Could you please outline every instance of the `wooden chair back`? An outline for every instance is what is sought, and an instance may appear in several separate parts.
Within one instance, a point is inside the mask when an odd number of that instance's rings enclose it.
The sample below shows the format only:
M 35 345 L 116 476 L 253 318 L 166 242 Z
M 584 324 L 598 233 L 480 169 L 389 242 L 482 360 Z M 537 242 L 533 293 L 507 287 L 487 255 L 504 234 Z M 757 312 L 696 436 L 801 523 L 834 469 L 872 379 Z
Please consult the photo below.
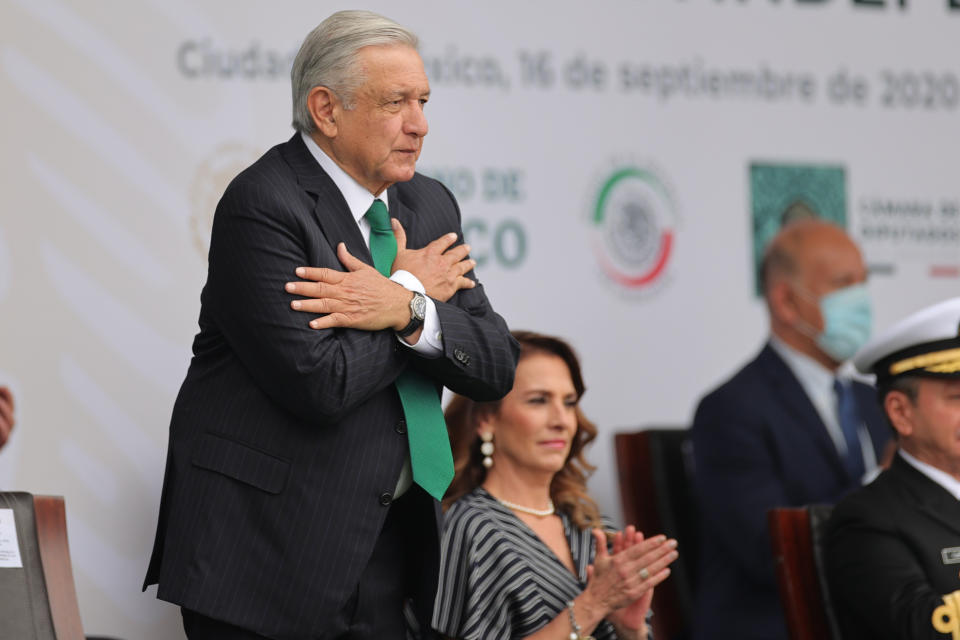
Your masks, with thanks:
M 683 640 L 689 637 L 694 604 L 694 591 L 698 549 L 697 510 L 691 479 L 691 459 L 686 429 L 648 429 L 643 431 L 615 434 L 615 441 L 620 493 L 624 522 L 636 525 L 645 535 L 662 533 L 678 540 L 680 556 L 673 564 L 671 576 L 657 588 L 653 603 L 654 616 L 652 620 L 654 637 L 664 640 Z
M 829 598 L 827 583 L 824 577 L 822 554 L 822 536 L 824 527 L 832 508 L 826 505 L 813 505 L 802 508 L 775 508 L 768 512 L 768 523 L 780 595 L 790 640 L 841 640 L 839 631 Z
M 8 509 L 12 511 L 22 567 L 0 567 L 0 617 L 4 630 L 4 636 L 26 640 L 84 640 L 67 539 L 64 499 L 58 496 L 36 496 L 23 492 L 0 492 L 0 509 Z

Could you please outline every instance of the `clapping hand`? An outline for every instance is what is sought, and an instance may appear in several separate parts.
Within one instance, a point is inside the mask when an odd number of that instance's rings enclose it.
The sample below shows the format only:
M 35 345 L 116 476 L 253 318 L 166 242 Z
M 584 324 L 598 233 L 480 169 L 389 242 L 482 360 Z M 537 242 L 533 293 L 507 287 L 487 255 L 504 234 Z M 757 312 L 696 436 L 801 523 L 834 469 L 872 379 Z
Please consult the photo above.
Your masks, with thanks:
M 610 614 L 609 619 L 617 628 L 636 629 L 642 629 L 646 620 L 647 613 L 651 605 L 655 588 L 651 587 L 634 602 Z M 643 538 L 642 532 L 638 531 L 631 525 L 622 532 L 617 532 L 614 537 L 612 547 L 612 553 L 616 554 L 623 550 L 641 542 Z M 677 553 L 673 551 L 674 559 Z M 669 567 L 665 571 L 669 573 Z
M 676 541 L 660 535 L 647 539 L 630 525 L 625 531 L 615 534 L 612 547 L 608 553 L 606 536 L 599 528 L 593 531 L 596 547 L 595 562 L 588 569 L 588 590 L 603 603 L 608 619 L 619 629 L 634 631 L 645 631 L 645 618 L 653 597 L 653 589 L 670 575 L 669 564 L 677 558 Z

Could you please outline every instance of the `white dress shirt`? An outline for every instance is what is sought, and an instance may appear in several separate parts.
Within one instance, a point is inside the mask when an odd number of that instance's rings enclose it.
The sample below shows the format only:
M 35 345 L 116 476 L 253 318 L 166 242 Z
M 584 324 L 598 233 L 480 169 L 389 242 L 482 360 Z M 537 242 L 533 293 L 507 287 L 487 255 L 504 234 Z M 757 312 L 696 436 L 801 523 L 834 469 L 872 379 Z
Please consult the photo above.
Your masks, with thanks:
M 921 461 L 905 451 L 901 448 L 898 453 L 903 459 L 934 482 L 941 486 L 958 500 L 960 500 L 960 482 L 951 475 L 927 463 Z
M 849 377 L 832 372 L 815 360 L 791 347 L 775 336 L 770 336 L 771 346 L 797 378 L 827 429 L 829 435 L 842 459 L 846 456 L 847 448 L 846 441 L 838 417 L 838 398 L 833 386 L 835 378 L 845 385 L 849 385 L 853 383 Z M 865 473 L 860 482 L 866 483 L 872 480 L 878 473 L 876 454 L 867 428 L 862 420 L 857 431 L 864 462 Z
M 302 139 L 323 170 L 329 175 L 343 196 L 368 248 L 370 241 L 370 224 L 364 217 L 375 199 L 386 200 L 387 196 L 385 190 L 377 198 L 344 171 L 323 151 L 309 135 L 301 133 Z M 397 270 L 389 278 L 411 291 L 416 291 L 426 296 L 426 310 L 423 328 L 419 340 L 412 345 L 397 336 L 400 343 L 417 351 L 420 355 L 433 358 L 439 357 L 443 351 L 439 319 L 434 301 L 426 294 L 425 289 L 417 277 L 405 270 Z M 389 212 L 389 202 L 383 202 L 387 206 Z

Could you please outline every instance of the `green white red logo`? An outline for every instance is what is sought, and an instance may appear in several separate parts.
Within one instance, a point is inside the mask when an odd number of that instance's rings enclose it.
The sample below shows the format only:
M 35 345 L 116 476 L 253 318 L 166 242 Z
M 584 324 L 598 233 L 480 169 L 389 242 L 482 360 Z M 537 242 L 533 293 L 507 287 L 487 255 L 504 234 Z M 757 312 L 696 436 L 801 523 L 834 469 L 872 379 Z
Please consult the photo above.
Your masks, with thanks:
M 616 168 L 601 185 L 595 197 L 591 220 L 594 250 L 601 268 L 608 277 L 621 286 L 633 290 L 645 289 L 655 283 L 663 276 L 673 252 L 676 232 L 676 216 L 673 198 L 661 179 L 650 169 L 632 165 Z

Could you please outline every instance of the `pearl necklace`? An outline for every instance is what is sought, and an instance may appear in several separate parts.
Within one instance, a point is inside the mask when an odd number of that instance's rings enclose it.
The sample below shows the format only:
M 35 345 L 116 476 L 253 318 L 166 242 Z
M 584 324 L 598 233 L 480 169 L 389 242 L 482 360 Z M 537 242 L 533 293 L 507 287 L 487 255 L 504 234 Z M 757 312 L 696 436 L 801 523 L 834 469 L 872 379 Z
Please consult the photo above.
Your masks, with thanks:
M 510 509 L 538 517 L 545 517 L 555 513 L 555 507 L 553 501 L 548 499 L 548 507 L 544 509 L 535 509 L 523 506 L 495 497 L 498 502 L 504 506 Z

